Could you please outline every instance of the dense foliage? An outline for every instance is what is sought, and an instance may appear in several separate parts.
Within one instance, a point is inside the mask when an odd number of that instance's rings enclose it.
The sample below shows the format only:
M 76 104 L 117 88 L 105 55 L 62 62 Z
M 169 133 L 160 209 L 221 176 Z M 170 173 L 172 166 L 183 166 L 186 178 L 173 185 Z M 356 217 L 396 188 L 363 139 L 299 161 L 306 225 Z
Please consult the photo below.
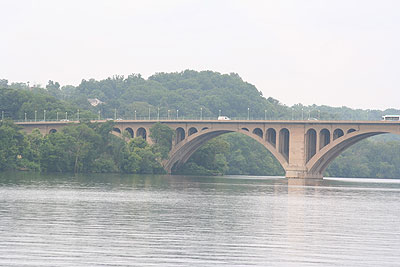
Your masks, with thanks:
M 65 127 L 60 131 L 44 136 L 36 128 L 30 135 L 23 135 L 17 127 L 11 121 L 5 121 L 0 124 L 0 170 L 31 170 L 47 172 L 114 172 L 137 173 L 165 173 L 160 163 L 161 154 L 157 151 L 159 147 L 153 147 L 147 144 L 145 140 L 139 137 L 126 142 L 122 139 L 111 134 L 113 122 L 99 123 L 82 123 Z
M 306 119 L 310 118 L 341 120 L 380 120 L 381 116 L 387 114 L 400 114 L 399 110 L 390 109 L 385 111 L 352 109 L 346 107 L 306 106 L 299 104 L 289 107 L 270 97 L 266 99 L 255 86 L 243 81 L 237 74 L 221 74 L 216 72 L 187 70 L 182 72 L 172 73 L 157 73 L 146 79 L 139 74 L 132 74 L 127 77 L 117 76 L 98 81 L 93 79 L 82 81 L 79 86 L 60 86 L 58 82 L 49 81 L 45 88 L 19 83 L 10 83 L 6 80 L 0 80 L 0 108 L 3 117 L 15 120 L 40 120 L 102 118 L 192 118 L 215 118 L 221 114 L 232 118 L 269 119 Z M 174 132 L 163 124 L 155 126 L 150 135 L 155 144 L 150 146 L 143 140 L 136 138 L 128 142 L 109 134 L 110 125 L 79 124 L 48 136 L 42 136 L 37 131 L 27 136 L 22 135 L 12 123 L 3 122 L 1 127 L 0 152 L 0 169 L 25 169 L 48 171 L 156 173 L 161 171 L 159 162 L 166 159 L 171 148 Z M 238 134 L 227 134 L 210 141 L 197 151 L 177 173 L 218 175 L 225 174 L 282 175 L 283 171 L 280 165 L 264 147 L 248 137 Z M 400 140 L 389 136 L 388 140 L 378 138 L 360 142 L 338 157 L 329 167 L 326 174 L 333 176 L 400 177 L 399 171 L 395 164 L 398 160 Z M 96 99 L 99 105 L 92 105 L 88 99 Z

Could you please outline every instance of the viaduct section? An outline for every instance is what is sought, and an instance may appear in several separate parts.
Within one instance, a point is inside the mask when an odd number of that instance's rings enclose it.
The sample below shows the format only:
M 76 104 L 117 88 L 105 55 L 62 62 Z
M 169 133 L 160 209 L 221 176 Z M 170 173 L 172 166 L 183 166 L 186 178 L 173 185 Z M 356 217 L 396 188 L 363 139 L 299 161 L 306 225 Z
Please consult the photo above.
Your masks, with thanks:
M 287 178 L 322 178 L 325 170 L 331 161 L 346 149 L 359 141 L 375 135 L 387 133 L 400 134 L 400 122 L 384 121 L 302 121 L 228 120 L 224 121 L 216 120 L 160 120 L 159 122 L 167 125 L 176 132 L 172 148 L 169 154 L 169 158 L 162 163 L 168 174 L 185 163 L 200 146 L 209 140 L 225 133 L 238 132 L 248 136 L 256 140 L 272 153 L 285 170 Z M 157 121 L 153 120 L 120 120 L 115 122 L 113 133 L 121 136 L 125 131 L 131 138 L 140 136 L 145 139 L 151 144 L 152 140 L 148 137 L 150 129 Z M 79 122 L 17 122 L 28 133 L 37 128 L 44 134 L 50 134 L 58 131 L 63 127 L 71 123 Z

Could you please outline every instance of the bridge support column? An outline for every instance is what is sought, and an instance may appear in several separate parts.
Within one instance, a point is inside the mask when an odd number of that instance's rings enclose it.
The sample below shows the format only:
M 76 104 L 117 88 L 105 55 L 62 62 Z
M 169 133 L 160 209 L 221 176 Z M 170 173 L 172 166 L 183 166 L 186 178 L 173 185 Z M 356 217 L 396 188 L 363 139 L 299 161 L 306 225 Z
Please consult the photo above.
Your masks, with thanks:
M 286 178 L 298 178 L 302 179 L 315 178 L 322 178 L 322 174 L 317 174 L 309 173 L 306 168 L 306 144 L 307 146 L 306 137 L 306 130 L 305 125 L 295 125 L 290 128 L 290 144 L 288 164 L 284 167 L 286 172 Z

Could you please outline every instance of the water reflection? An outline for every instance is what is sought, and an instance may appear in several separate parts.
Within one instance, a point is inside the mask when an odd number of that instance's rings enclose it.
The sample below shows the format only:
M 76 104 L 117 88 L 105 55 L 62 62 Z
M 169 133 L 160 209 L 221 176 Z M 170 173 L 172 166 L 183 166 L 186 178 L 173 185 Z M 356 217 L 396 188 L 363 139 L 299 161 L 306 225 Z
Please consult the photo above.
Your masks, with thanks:
M 229 176 L 225 177 L 111 175 L 105 174 L 88 175 L 12 173 L 1 173 L 0 178 L 0 266 L 36 265 L 41 266 L 219 266 L 350 266 L 393 266 L 399 262 L 400 229 L 399 218 L 400 185 L 398 181 L 380 183 L 374 180 L 349 180 L 337 179 L 309 180 L 262 177 Z

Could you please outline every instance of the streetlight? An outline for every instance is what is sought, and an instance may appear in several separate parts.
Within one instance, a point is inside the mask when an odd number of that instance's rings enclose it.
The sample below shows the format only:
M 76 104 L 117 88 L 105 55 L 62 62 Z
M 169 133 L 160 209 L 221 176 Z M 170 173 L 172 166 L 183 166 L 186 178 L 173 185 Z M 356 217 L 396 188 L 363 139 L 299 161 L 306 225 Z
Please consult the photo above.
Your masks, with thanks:
M 219 110 L 219 116 L 221 116 L 221 110 Z
M 320 110 L 318 110 L 318 120 L 320 120 Z
M 77 111 L 77 119 L 79 122 L 79 108 Z
M 118 119 L 117 118 L 117 110 L 115 107 L 114 114 L 114 120 Z
M 302 120 L 304 120 L 304 108 L 302 106 Z
M 167 118 L 169 121 L 170 117 L 170 110 L 168 108 L 167 113 Z
M 101 117 L 100 114 L 101 116 L 101 111 L 99 109 L 98 114 L 98 119 L 99 121 Z
M 265 110 L 265 118 L 264 118 L 266 121 L 267 117 L 267 110 Z
M 2 111 L 2 122 L 4 119 L 4 111 Z
M 44 121 L 46 121 L 46 110 L 44 110 Z
M 150 114 L 151 110 L 150 109 L 150 105 L 148 110 L 149 112 L 148 111 L 149 118 L 148 116 L 149 120 L 151 119 Z
M 134 119 L 137 120 L 137 116 L 136 115 L 137 111 L 135 109 L 134 114 Z
M 247 120 L 249 120 L 250 114 L 250 108 L 248 106 L 248 113 Z
M 37 110 L 35 110 L 35 115 L 34 120 L 36 123 L 37 119 Z
M 158 106 L 157 115 L 157 120 L 161 119 L 160 118 L 159 114 L 160 112 L 160 108 Z
M 56 118 L 57 122 L 59 120 L 59 116 L 57 111 L 56 113 Z
M 65 120 L 68 120 L 68 115 L 66 111 L 65 114 Z
M 24 113 L 25 117 L 25 123 L 27 120 L 27 113 L 26 112 Z
M 179 117 L 179 110 L 177 108 L 177 120 Z
M 200 116 L 200 120 L 202 120 L 202 110 L 203 110 L 201 106 L 200 111 L 201 111 Z
M 292 106 L 292 120 L 294 120 L 294 108 Z

